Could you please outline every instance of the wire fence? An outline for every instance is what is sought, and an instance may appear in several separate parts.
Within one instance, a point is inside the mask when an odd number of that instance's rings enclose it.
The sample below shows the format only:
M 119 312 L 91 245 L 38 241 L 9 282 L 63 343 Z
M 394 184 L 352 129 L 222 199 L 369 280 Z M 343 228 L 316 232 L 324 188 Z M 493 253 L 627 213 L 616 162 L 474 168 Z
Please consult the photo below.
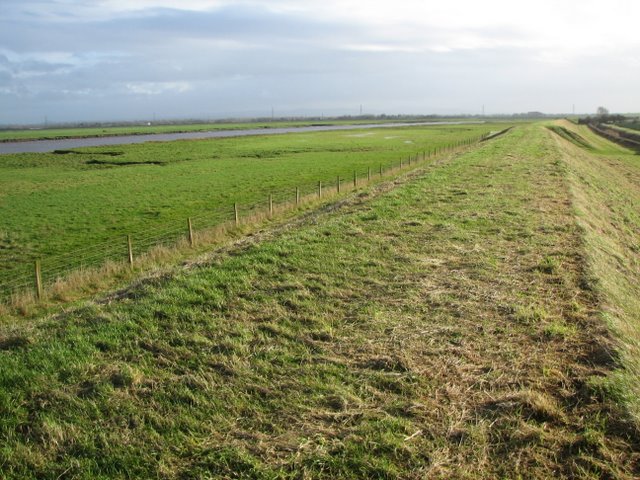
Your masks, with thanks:
M 400 171 L 419 166 L 440 155 L 487 139 L 503 132 L 491 132 L 477 137 L 464 139 L 404 158 L 392 165 L 377 164 L 355 170 L 347 177 L 326 175 L 313 182 L 309 182 L 287 190 L 275 191 L 262 201 L 249 204 L 230 203 L 184 219 L 184 221 L 155 226 L 133 235 L 119 235 L 108 241 L 90 245 L 60 254 L 42 258 L 34 262 L 16 265 L 10 278 L 0 278 L 0 301 L 10 303 L 20 296 L 33 295 L 38 299 L 42 298 L 53 285 L 59 284 L 71 275 L 89 271 L 98 272 L 110 264 L 118 268 L 133 267 L 136 261 L 159 247 L 173 248 L 182 245 L 192 245 L 208 231 L 235 227 L 249 223 L 257 218 L 264 218 L 317 199 L 323 199 L 356 189 L 378 179 L 396 174 Z

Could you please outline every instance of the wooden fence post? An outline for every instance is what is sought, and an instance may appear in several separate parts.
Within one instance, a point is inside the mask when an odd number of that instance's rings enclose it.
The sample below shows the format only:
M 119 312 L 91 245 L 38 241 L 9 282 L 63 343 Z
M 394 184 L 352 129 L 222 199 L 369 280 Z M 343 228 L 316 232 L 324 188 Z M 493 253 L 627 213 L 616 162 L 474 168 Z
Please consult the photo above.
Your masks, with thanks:
M 368 166 L 367 177 L 368 182 L 372 181 L 371 180 L 371 168 L 369 167 Z
M 296 205 L 299 205 L 300 201 L 300 194 L 299 187 L 296 187 Z
M 35 278 L 36 296 L 38 300 L 41 300 L 43 296 L 43 288 L 41 270 L 41 265 L 39 260 L 35 260 Z
M 318 198 L 321 198 L 322 196 L 322 184 L 320 180 L 318 183 Z
M 340 193 L 341 189 L 340 181 L 340 177 L 338 176 L 336 181 L 337 189 L 337 193 Z
M 354 171 L 353 178 L 353 184 L 354 188 L 357 188 L 357 175 L 356 171 Z
M 193 233 L 192 222 L 191 217 L 188 217 L 187 221 L 188 231 L 188 237 L 190 246 L 193 247 L 194 245 L 194 238 Z
M 234 203 L 234 211 L 235 225 L 238 226 L 239 224 L 239 216 L 238 207 L 237 203 Z
M 381 163 L 379 166 L 379 175 L 382 176 L 383 172 L 383 168 Z
M 132 270 L 134 265 L 133 253 L 131 236 L 127 235 L 128 258 L 128 262 L 130 266 Z
M 271 217 L 273 214 L 273 197 L 271 193 L 269 196 L 269 216 Z

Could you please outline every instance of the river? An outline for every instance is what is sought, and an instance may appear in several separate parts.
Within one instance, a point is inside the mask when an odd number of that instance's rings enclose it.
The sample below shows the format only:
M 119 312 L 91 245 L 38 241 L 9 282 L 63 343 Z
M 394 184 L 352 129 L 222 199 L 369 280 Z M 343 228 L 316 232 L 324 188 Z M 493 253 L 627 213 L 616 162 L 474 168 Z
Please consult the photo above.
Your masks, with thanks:
M 48 140 L 36 140 L 13 142 L 0 142 L 0 154 L 31 153 L 42 153 L 86 147 L 134 144 L 150 142 L 168 142 L 177 140 L 196 139 L 223 138 L 262 135 L 272 135 L 294 133 L 365 129 L 382 128 L 391 128 L 417 126 L 450 125 L 485 123 L 476 121 L 474 122 L 430 122 L 408 123 L 369 124 L 361 125 L 331 125 L 298 127 L 208 131 L 175 133 L 110 136 L 82 138 L 72 138 Z

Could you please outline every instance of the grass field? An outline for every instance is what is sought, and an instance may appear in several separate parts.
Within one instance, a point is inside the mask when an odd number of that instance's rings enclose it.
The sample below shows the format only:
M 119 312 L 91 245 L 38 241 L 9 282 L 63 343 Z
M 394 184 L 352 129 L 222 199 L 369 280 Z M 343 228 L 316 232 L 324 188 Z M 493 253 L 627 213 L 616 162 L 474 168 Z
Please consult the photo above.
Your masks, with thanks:
M 138 249 L 165 237 L 173 241 L 184 234 L 187 217 L 194 217 L 194 228 L 199 229 L 233 218 L 233 203 L 238 202 L 243 215 L 267 203 L 270 194 L 276 203 L 295 198 L 295 188 L 299 187 L 303 194 L 315 191 L 318 180 L 333 187 L 339 175 L 344 182 L 351 182 L 355 171 L 361 178 L 370 169 L 375 175 L 381 166 L 385 169 L 418 152 L 429 151 L 466 139 L 474 139 L 487 132 L 503 129 L 506 125 L 484 124 L 477 125 L 443 126 L 314 133 L 131 145 L 81 149 L 55 154 L 25 154 L 0 156 L 0 217 L 4 220 L 0 229 L 0 284 L 21 285 L 32 282 L 33 260 L 42 259 L 43 275 L 49 278 L 81 265 L 93 265 L 107 258 L 123 258 L 126 254 L 125 235 L 131 235 Z
M 639 478 L 640 446 L 638 431 L 608 380 L 622 365 L 615 359 L 616 345 L 601 318 L 606 273 L 615 284 L 633 271 L 600 270 L 598 238 L 592 228 L 628 225 L 627 238 L 604 232 L 611 241 L 637 239 L 632 208 L 620 194 L 628 188 L 637 193 L 637 164 L 627 152 L 595 137 L 582 137 L 599 152 L 595 155 L 538 125 L 519 127 L 466 153 L 450 155 L 403 179 L 356 194 L 337 205 L 242 240 L 188 264 L 146 278 L 127 289 L 47 318 L 0 327 L 0 475 L 6 478 L 489 478 Z M 590 209 L 589 199 L 601 201 L 616 214 L 592 225 L 602 212 Z M 598 163 L 632 183 L 608 182 Z M 607 297 L 613 309 L 628 301 L 623 297 Z M 624 261 L 634 248 L 614 252 Z
M 606 125 L 606 127 L 622 134 L 623 138 L 628 138 L 633 140 L 640 141 L 640 125 L 634 124 L 628 124 L 628 126 L 622 126 L 614 124 Z
M 176 124 L 136 125 L 117 127 L 93 127 L 71 128 L 46 128 L 15 130 L 0 130 L 0 142 L 53 139 L 94 137 L 128 135 L 136 135 L 160 133 L 194 132 L 209 131 L 252 129 L 262 129 L 309 126 L 314 125 L 350 125 L 384 123 L 399 121 L 391 119 L 354 120 L 300 121 L 284 121 L 280 120 L 259 122 L 216 123 L 194 124 Z
M 615 124 L 609 125 L 614 128 L 615 128 L 637 135 L 640 130 L 640 123 L 636 122 L 625 122 L 623 123 L 619 124 Z

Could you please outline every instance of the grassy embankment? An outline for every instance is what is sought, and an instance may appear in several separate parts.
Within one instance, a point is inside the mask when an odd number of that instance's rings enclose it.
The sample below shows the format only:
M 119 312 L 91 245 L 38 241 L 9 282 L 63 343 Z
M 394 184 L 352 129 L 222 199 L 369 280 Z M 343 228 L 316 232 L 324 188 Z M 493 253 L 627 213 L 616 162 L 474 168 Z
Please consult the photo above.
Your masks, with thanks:
M 640 158 L 638 154 L 601 138 L 586 127 L 563 122 L 559 125 L 584 140 L 580 143 L 573 145 L 564 141 L 559 144 L 568 168 L 575 208 L 584 237 L 590 274 L 595 288 L 599 295 L 603 310 L 602 317 L 617 335 L 617 345 L 621 352 L 616 373 L 604 386 L 624 401 L 640 425 Z
M 338 175 L 346 185 L 352 180 L 355 171 L 362 180 L 370 167 L 373 175 L 418 152 L 429 151 L 505 127 L 505 125 L 488 124 L 455 126 L 409 127 L 396 129 L 331 132 L 129 145 L 81 149 L 59 154 L 25 154 L 0 156 L 0 216 L 3 220 L 0 232 L 0 290 L 3 283 L 27 285 L 32 282 L 34 260 L 41 259 L 45 281 L 82 265 L 96 265 L 107 259 L 124 259 L 126 255 L 126 235 L 132 236 L 136 254 L 161 240 L 173 241 L 184 236 L 187 217 L 193 217 L 193 229 L 200 230 L 234 219 L 233 203 L 238 202 L 241 216 L 245 217 L 257 208 L 266 206 L 271 193 L 276 204 L 295 199 L 295 188 L 300 187 L 302 195 L 313 193 L 319 180 L 327 187 L 334 187 Z
M 549 131 L 525 125 L 464 155 L 454 156 L 385 191 L 381 186 L 287 228 L 246 240 L 192 264 L 143 281 L 106 299 L 36 322 L 4 327 L 0 334 L 0 473 L 7 478 L 113 478 L 633 478 L 640 474 L 638 433 L 599 381 L 611 372 L 610 342 L 598 316 L 598 302 L 585 279 L 582 234 L 577 228 L 566 179 L 567 168 Z

